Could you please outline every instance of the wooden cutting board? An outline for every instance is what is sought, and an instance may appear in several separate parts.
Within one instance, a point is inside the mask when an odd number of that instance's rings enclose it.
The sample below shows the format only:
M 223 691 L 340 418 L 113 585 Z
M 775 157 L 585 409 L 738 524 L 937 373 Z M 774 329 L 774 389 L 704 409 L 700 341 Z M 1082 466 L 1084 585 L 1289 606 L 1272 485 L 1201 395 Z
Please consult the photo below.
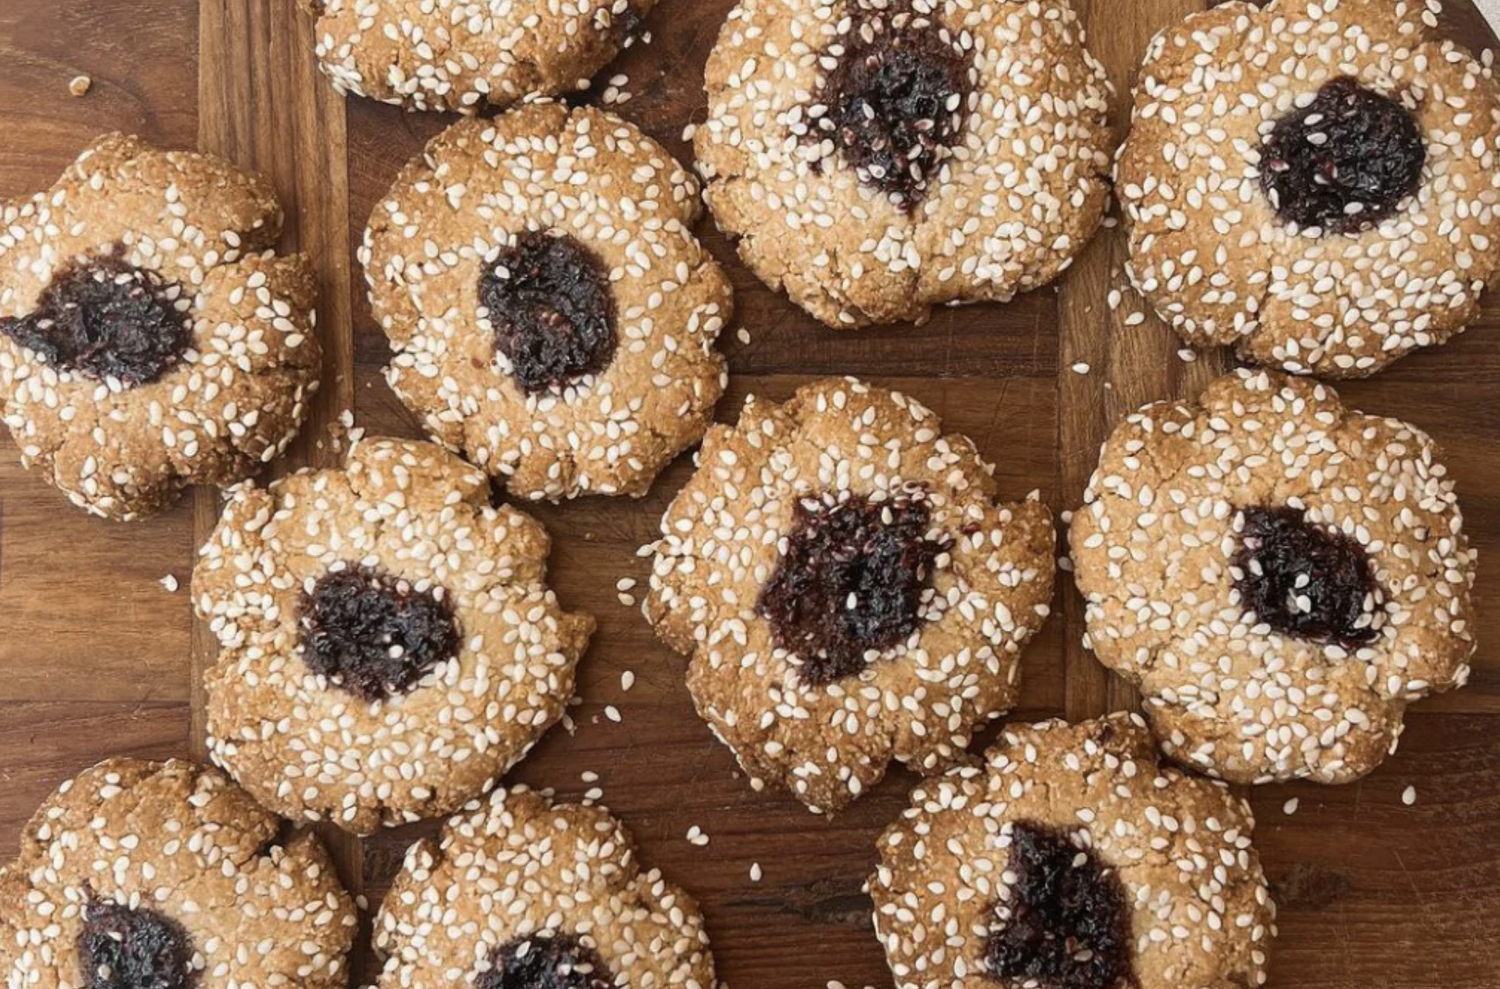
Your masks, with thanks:
M 312 65 L 310 23 L 291 0 L 3 0 L 0 4 L 0 197 L 45 189 L 85 143 L 104 130 L 134 131 L 160 144 L 211 150 L 272 176 L 288 213 L 286 246 L 312 253 L 323 285 L 320 321 L 329 362 L 319 406 L 291 462 L 329 463 L 328 425 L 347 407 L 371 433 L 418 434 L 379 376 L 387 345 L 369 316 L 353 250 L 369 212 L 399 168 L 446 120 L 336 96 Z M 1282 989 L 1498 989 L 1500 982 L 1500 309 L 1499 296 L 1467 336 L 1341 391 L 1359 408 L 1414 420 L 1443 443 L 1484 567 L 1479 586 L 1481 650 L 1469 688 L 1415 707 L 1401 752 L 1367 781 L 1346 787 L 1280 786 L 1255 790 L 1259 843 L 1283 913 L 1271 984 Z M 576 732 L 556 729 L 512 777 L 578 799 L 596 771 L 607 803 L 631 824 L 647 858 L 703 900 L 723 976 L 738 989 L 889 986 L 862 890 L 878 832 L 903 808 L 912 777 L 898 772 L 832 823 L 810 815 L 785 795 L 755 795 L 694 713 L 683 685 L 683 662 L 656 642 L 638 612 L 617 600 L 615 580 L 647 572 L 635 554 L 690 471 L 684 457 L 641 503 L 595 500 L 536 510 L 555 536 L 554 584 L 567 605 L 596 613 L 600 630 L 583 666 Z M 218 514 L 216 492 L 202 491 L 163 517 L 127 526 L 89 519 L 20 468 L 8 438 L 0 442 L 0 856 L 9 858 L 29 813 L 62 779 L 108 755 L 202 756 L 199 673 L 212 654 L 210 639 L 192 620 L 186 589 L 194 551 Z M 1176 338 L 1154 321 L 1127 330 L 1105 298 L 1122 280 L 1123 238 L 1106 230 L 1059 285 L 1007 304 L 941 312 L 929 324 L 838 334 L 821 329 L 737 264 L 732 247 L 705 222 L 700 234 L 733 275 L 747 344 L 725 333 L 733 380 L 720 414 L 732 418 L 746 392 L 782 398 L 813 376 L 853 374 L 910 391 L 997 461 L 1004 494 L 1039 489 L 1057 512 L 1076 506 L 1104 435 L 1121 415 L 1152 399 L 1194 395 L 1227 361 L 1181 362 Z M 732 0 L 667 0 L 648 22 L 654 36 L 600 76 L 627 75 L 633 98 L 618 109 L 686 158 L 683 125 L 702 116 L 701 67 Z M 1081 649 L 1081 601 L 1064 578 L 1053 620 L 1026 655 L 1023 718 L 1091 716 L 1132 704 L 1134 696 Z M 1115 84 L 1121 117 L 1137 64 L 1151 35 L 1209 0 L 1075 0 Z M 347 884 L 376 904 L 419 826 L 361 841 L 332 837 Z M 1455 0 L 1446 28 L 1476 49 L 1494 41 L 1468 0 Z M 88 96 L 69 96 L 70 78 L 91 76 Z M 693 824 L 712 838 L 705 848 L 684 839 Z M 172 594 L 158 582 L 170 574 L 184 586 Z

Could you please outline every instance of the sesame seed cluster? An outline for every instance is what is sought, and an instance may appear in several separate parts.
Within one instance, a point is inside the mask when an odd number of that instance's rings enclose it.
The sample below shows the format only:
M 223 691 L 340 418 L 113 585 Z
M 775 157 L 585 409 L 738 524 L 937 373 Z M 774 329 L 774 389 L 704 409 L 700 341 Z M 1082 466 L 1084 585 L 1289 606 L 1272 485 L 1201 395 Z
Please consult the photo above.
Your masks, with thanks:
M 594 627 L 592 617 L 563 611 L 544 579 L 550 539 L 539 523 L 510 507 L 491 508 L 486 476 L 432 443 L 364 439 L 352 448 L 345 469 L 300 472 L 262 487 L 250 483 L 235 489 L 193 575 L 194 607 L 219 640 L 221 655 L 205 676 L 209 742 L 213 757 L 265 805 L 295 820 L 328 820 L 353 833 L 443 815 L 489 789 L 561 716 L 574 691 L 574 670 Z M 329 572 L 356 566 L 377 568 L 449 606 L 461 640 L 455 656 L 443 658 L 406 691 L 372 699 L 355 695 L 305 663 L 304 594 Z
M 442 133 L 409 165 L 374 212 L 361 251 L 373 309 L 395 350 L 386 379 L 437 440 L 467 456 L 518 498 L 556 500 L 586 494 L 643 495 L 660 469 L 703 436 L 727 379 L 726 364 L 713 345 L 734 310 L 728 278 L 689 230 L 700 211 L 697 182 L 661 147 L 625 121 L 601 110 L 535 101 L 492 120 L 463 120 Z M 521 387 L 510 361 L 496 349 L 495 317 L 481 303 L 478 285 L 503 252 L 526 232 L 563 233 L 599 259 L 613 300 L 617 341 L 607 366 L 534 393 Z
M 892 758 L 922 773 L 940 772 L 962 758 L 973 731 L 1013 706 L 1019 690 L 1019 652 L 1048 616 L 1055 566 L 1052 516 L 1041 502 L 998 503 L 993 471 L 966 437 L 944 434 L 932 411 L 901 394 L 847 379 L 829 379 L 806 386 L 783 405 L 753 398 L 746 402 L 736 427 L 714 426 L 697 456 L 698 470 L 663 517 L 644 611 L 663 641 L 691 658 L 687 682 L 699 712 L 737 757 L 758 788 L 768 781 L 785 788 L 815 811 L 836 812 L 881 779 Z M 759 602 L 785 547 L 799 504 L 865 497 L 878 502 L 915 492 L 930 514 L 930 534 L 945 547 L 935 558 L 918 625 L 897 644 L 868 656 L 863 670 L 825 685 L 810 681 L 801 671 L 809 660 L 778 646 Z
M 365 96 L 417 110 L 450 110 L 473 113 L 487 106 L 502 108 L 531 95 L 556 95 L 587 88 L 591 77 L 629 43 L 658 0 L 302 0 L 316 14 L 315 49 L 321 67 L 339 93 Z
M 1243 369 L 1212 384 L 1197 404 L 1163 402 L 1148 406 L 1122 423 L 1107 441 L 1070 533 L 1077 584 L 1086 598 L 1087 641 L 1103 664 L 1125 675 L 1143 691 L 1148 715 L 1166 752 L 1191 767 L 1243 784 L 1300 778 L 1339 784 L 1367 774 L 1396 746 L 1408 702 L 1464 684 L 1475 647 L 1470 596 L 1477 559 L 1464 533 L 1454 487 L 1429 436 L 1409 424 L 1346 409 L 1333 389 L 1312 380 Z M 1378 593 L 1363 600 L 1358 645 L 1286 634 L 1246 607 L 1239 584 L 1247 577 L 1236 557 L 1243 543 L 1246 511 L 1264 505 L 1290 508 L 1319 530 L 1346 535 L 1364 549 Z M 1305 612 L 1313 606 L 1299 597 L 1292 607 Z
M 283 831 L 283 824 L 217 771 L 178 760 L 161 763 L 122 758 L 105 761 L 64 784 L 41 806 L 24 830 L 19 857 L 0 874 L 0 969 L 8 986 L 64 988 L 103 984 L 94 973 L 81 972 L 76 945 L 88 917 L 103 904 L 163 914 L 188 937 L 193 983 L 203 989 L 293 985 L 315 989 L 340 989 L 349 981 L 345 957 L 354 939 L 358 919 L 354 904 L 338 883 L 330 858 L 315 835 L 304 830 Z
M 1132 128 L 1117 161 L 1116 186 L 1130 232 L 1130 279 L 1156 310 L 1193 346 L 1237 345 L 1241 356 L 1260 364 L 1333 378 L 1366 376 L 1420 347 L 1441 344 L 1476 319 L 1480 294 L 1500 266 L 1500 242 L 1493 235 L 1500 198 L 1500 98 L 1489 53 L 1480 60 L 1434 32 L 1439 4 L 1432 0 L 1276 0 L 1261 7 L 1245 2 L 1223 3 L 1159 34 L 1149 50 L 1136 91 Z M 1281 118 L 1311 104 L 1326 83 L 1346 77 L 1405 106 L 1425 138 L 1427 157 L 1417 189 L 1391 216 L 1362 230 L 1343 235 L 1283 222 L 1262 186 L 1263 142 Z M 1327 136 L 1312 126 L 1307 140 Z
M 163 284 L 164 303 L 189 331 L 185 347 L 156 378 L 137 382 L 86 373 L 0 333 L 0 394 L 5 422 L 20 449 L 22 466 L 38 471 L 77 506 L 99 516 L 132 521 L 166 508 L 190 484 L 227 485 L 241 480 L 280 454 L 298 433 L 322 360 L 314 326 L 315 279 L 302 256 L 277 256 L 271 249 L 281 231 L 281 211 L 265 182 L 208 155 L 158 151 L 136 138 L 109 134 L 86 148 L 49 191 L 0 209 L 0 324 L 36 315 L 52 283 L 76 261 L 104 259 L 117 270 L 134 269 Z
M 1000 924 L 997 908 L 1013 903 L 1019 869 L 1010 858 L 1015 827 L 1038 823 L 1068 832 L 1079 847 L 1104 861 L 1125 887 L 1134 979 L 1110 984 L 1148 989 L 1263 985 L 1276 912 L 1251 838 L 1254 824 L 1249 805 L 1219 784 L 1159 766 L 1151 733 L 1138 715 L 1118 714 L 1074 726 L 1058 721 L 1007 729 L 979 766 L 962 766 L 916 787 L 909 809 L 879 839 L 880 862 L 869 883 L 877 931 L 884 945 L 898 989 L 981 989 L 986 986 L 1048 984 L 1020 979 L 998 981 L 983 965 L 986 942 Z
M 375 922 L 375 948 L 385 961 L 378 989 L 446 989 L 475 971 L 480 982 L 495 968 L 491 959 L 497 947 L 540 935 L 577 937 L 595 951 L 609 972 L 600 981 L 570 980 L 563 985 L 625 985 L 651 989 L 713 989 L 718 985 L 700 910 L 690 895 L 664 880 L 657 870 L 641 871 L 630 832 L 602 807 L 553 803 L 544 796 L 521 786 L 498 790 L 448 822 L 437 839 L 423 839 L 412 846 Z
M 934 306 L 1007 299 L 1050 281 L 1067 268 L 1100 224 L 1107 203 L 1109 159 L 1115 141 L 1106 121 L 1107 78 L 1087 49 L 1077 16 L 1068 0 L 744 0 L 729 14 L 707 66 L 708 117 L 695 134 L 696 165 L 707 183 L 705 195 L 719 228 L 738 239 L 739 256 L 761 279 L 834 329 L 924 318 Z M 929 24 L 964 61 L 968 91 L 949 98 L 962 118 L 955 139 L 927 170 L 925 194 L 914 205 L 870 185 L 818 126 L 831 107 L 818 100 L 820 86 L 873 18 L 917 32 Z

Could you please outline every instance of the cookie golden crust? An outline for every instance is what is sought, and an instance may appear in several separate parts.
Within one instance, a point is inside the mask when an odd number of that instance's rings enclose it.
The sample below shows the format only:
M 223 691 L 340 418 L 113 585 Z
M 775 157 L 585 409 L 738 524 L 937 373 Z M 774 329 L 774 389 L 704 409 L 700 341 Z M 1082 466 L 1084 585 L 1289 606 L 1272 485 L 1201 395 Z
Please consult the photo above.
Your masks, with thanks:
M 659 471 L 677 454 L 700 440 L 726 383 L 726 363 L 713 345 L 732 312 L 732 293 L 725 275 L 689 230 L 700 210 L 696 183 L 667 152 L 632 125 L 600 110 L 534 102 L 492 120 L 463 120 L 435 138 L 374 210 L 361 252 L 373 309 L 395 349 L 387 380 L 437 440 L 463 453 L 519 498 L 556 500 L 586 494 L 644 494 Z
M 315 281 L 303 257 L 279 257 L 270 250 L 279 235 L 282 214 L 268 185 L 212 156 L 156 150 L 137 138 L 110 134 L 87 148 L 48 192 L 0 208 L 0 399 L 24 466 L 37 471 L 77 505 L 99 516 L 128 520 L 147 516 L 171 504 L 191 484 L 227 485 L 243 479 L 281 453 L 295 436 L 317 384 L 321 356 L 314 325 Z
M 1186 764 L 1244 784 L 1300 778 L 1335 784 L 1370 773 L 1396 745 L 1407 703 L 1464 684 L 1475 647 L 1470 598 L 1477 560 L 1464 534 L 1454 488 L 1429 437 L 1406 423 L 1348 410 L 1330 388 L 1310 380 L 1241 370 L 1212 384 L 1197 404 L 1157 403 L 1130 417 L 1110 436 L 1071 529 L 1071 546 L 1078 586 L 1087 599 L 1088 640 L 1102 662 L 1134 681 L 1145 695 L 1146 711 L 1167 753 Z
M 703 919 L 695 900 L 653 870 L 642 872 L 631 835 L 608 811 L 598 806 L 558 804 L 524 787 L 498 790 L 448 822 L 439 837 L 414 843 L 375 920 L 374 947 L 384 962 L 378 989 L 445 989 L 459 983 L 485 989 L 522 985 L 635 986 L 662 989 L 714 989 L 718 985 Z
M 339 885 L 332 862 L 315 834 L 285 827 L 218 771 L 183 761 L 157 763 L 122 758 L 105 761 L 67 782 L 36 812 L 21 837 L 20 856 L 0 874 L 0 967 L 7 985 L 64 988 L 127 983 L 134 974 L 138 984 L 224 989 L 297 985 L 315 989 L 342 989 L 349 980 L 345 957 L 355 937 L 358 916 L 352 900 Z M 100 982 L 93 969 L 114 968 L 116 981 Z
M 1243 989 L 1264 984 L 1276 913 L 1252 839 L 1250 806 L 1219 784 L 1159 766 L 1150 731 L 1135 715 L 1117 714 L 1072 726 L 1060 721 L 1006 730 L 980 766 L 965 766 L 916 787 L 909 810 L 879 840 L 880 863 L 869 883 L 877 932 L 899 989 L 1017 989 L 1039 985 L 1101 986 L 1110 989 Z
M 632 42 L 658 0 L 333 0 L 302 0 L 316 17 L 315 48 L 321 66 L 339 93 L 365 96 L 417 110 L 451 110 L 473 113 L 486 106 L 504 107 L 532 95 L 552 96 L 588 88 L 590 78 Z
M 1134 125 L 1117 162 L 1116 185 L 1129 226 L 1131 281 L 1192 346 L 1236 345 L 1242 357 L 1289 371 L 1337 378 L 1369 375 L 1419 347 L 1441 344 L 1478 315 L 1480 293 L 1500 266 L 1500 240 L 1492 236 L 1500 194 L 1500 95 L 1491 68 L 1435 34 L 1437 3 L 1429 0 L 1274 0 L 1263 7 L 1233 1 L 1191 16 L 1153 41 L 1135 94 Z M 1410 119 L 1426 155 L 1415 182 L 1389 190 L 1388 204 L 1353 201 L 1345 215 L 1312 226 L 1287 220 L 1278 210 L 1291 204 L 1266 186 L 1267 171 L 1292 167 L 1267 149 L 1279 122 L 1311 109 L 1314 117 L 1289 144 L 1324 142 L 1301 152 L 1327 156 L 1317 175 L 1303 176 L 1316 192 L 1329 192 L 1327 160 L 1353 156 L 1397 167 L 1400 141 L 1388 133 L 1360 149 L 1349 144 L 1364 126 L 1377 133 L 1386 125 L 1372 119 L 1340 124 L 1315 103 L 1328 85 L 1347 86 L 1347 79 L 1362 87 L 1367 104 Z
M 265 487 L 237 487 L 193 574 L 194 605 L 220 641 L 220 657 L 205 677 L 209 742 L 214 758 L 265 805 L 294 820 L 328 820 L 355 833 L 447 814 L 489 789 L 560 718 L 574 691 L 574 670 L 594 627 L 591 616 L 564 612 L 544 581 L 549 539 L 540 524 L 511 508 L 491 508 L 486 476 L 433 444 L 394 440 L 366 440 L 353 447 L 345 469 L 298 473 Z
M 1039 502 L 998 503 L 993 471 L 965 436 L 944 436 L 935 414 L 899 393 L 832 378 L 803 388 L 786 404 L 748 399 L 736 427 L 714 426 L 698 458 L 700 467 L 663 518 L 644 612 L 666 644 L 691 657 L 687 682 L 701 716 L 734 752 L 758 789 L 766 780 L 786 788 L 815 811 L 836 812 L 881 779 L 893 758 L 923 773 L 941 772 L 962 757 L 973 731 L 1013 706 L 1019 690 L 1019 652 L 1047 617 L 1055 569 L 1055 538 L 1050 511 Z
M 724 25 L 707 67 L 708 118 L 696 129 L 695 150 L 710 207 L 721 230 L 737 238 L 740 257 L 765 281 L 832 328 L 925 319 L 934 306 L 1007 299 L 1055 279 L 1096 231 L 1105 210 L 1113 136 L 1106 123 L 1107 81 L 1102 66 L 1086 51 L 1082 27 L 1068 0 L 741 0 Z M 890 160 L 892 144 L 926 146 L 911 162 Z M 857 134 L 871 120 L 879 133 Z M 909 94 L 941 77 L 928 93 Z

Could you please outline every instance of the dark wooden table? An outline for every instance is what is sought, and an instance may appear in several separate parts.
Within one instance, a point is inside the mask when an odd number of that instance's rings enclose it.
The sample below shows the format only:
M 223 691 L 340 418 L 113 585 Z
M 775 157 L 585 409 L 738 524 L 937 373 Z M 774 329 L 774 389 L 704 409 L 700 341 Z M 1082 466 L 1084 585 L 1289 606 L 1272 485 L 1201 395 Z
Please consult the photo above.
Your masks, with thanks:
M 324 289 L 320 318 L 330 362 L 319 407 L 293 462 L 328 462 L 327 426 L 347 407 L 370 432 L 417 434 L 379 375 L 387 345 L 369 316 L 353 251 L 368 213 L 398 169 L 446 120 L 336 97 L 311 63 L 310 25 L 291 0 L 0 0 L 0 197 L 42 190 L 92 137 L 109 129 L 135 132 L 163 145 L 210 149 L 272 176 L 288 212 L 287 245 L 313 254 Z M 1370 779 L 1348 787 L 1282 786 L 1257 789 L 1258 838 L 1283 914 L 1271 985 L 1285 989 L 1495 989 L 1500 986 L 1500 410 L 1500 301 L 1464 338 L 1343 391 L 1359 408 L 1413 419 L 1444 444 L 1482 560 L 1478 658 L 1469 688 L 1415 707 L 1401 751 Z M 641 503 L 594 500 L 537 511 L 555 535 L 554 583 L 567 605 L 597 613 L 600 631 L 582 669 L 576 733 L 557 728 L 512 777 L 575 799 L 591 786 L 579 774 L 598 772 L 607 803 L 633 826 L 646 858 L 703 899 L 723 976 L 739 989 L 890 985 L 861 886 L 874 861 L 873 838 L 903 806 L 912 778 L 899 772 L 830 824 L 780 794 L 755 795 L 691 709 L 680 660 L 656 643 L 641 616 L 616 600 L 615 579 L 646 574 L 635 553 L 690 470 L 684 457 Z M 12 854 L 21 824 L 56 783 L 106 755 L 202 755 L 199 673 L 212 654 L 209 636 L 193 622 L 185 589 L 195 549 L 218 514 L 216 493 L 203 490 L 163 517 L 133 526 L 90 520 L 19 466 L 8 438 L 0 451 L 0 857 Z M 1153 321 L 1128 330 L 1104 300 L 1121 281 L 1123 238 L 1107 230 L 1058 286 L 1005 305 L 942 312 L 924 327 L 900 326 L 842 335 L 822 330 L 738 266 L 731 247 L 706 223 L 700 233 L 733 274 L 748 345 L 725 333 L 734 377 L 720 413 L 731 416 L 748 391 L 782 397 L 813 376 L 850 373 L 910 391 L 995 459 L 1008 496 L 1039 488 L 1058 512 L 1076 505 L 1102 439 L 1120 415 L 1152 399 L 1195 394 L 1227 361 L 1180 362 L 1177 339 Z M 623 72 L 635 97 L 618 110 L 686 157 L 682 125 L 702 115 L 701 66 L 732 0 L 667 0 L 649 22 L 655 39 L 626 53 L 602 78 Z M 1134 700 L 1081 649 L 1081 605 L 1070 580 L 1060 581 L 1055 617 L 1027 654 L 1023 717 L 1096 715 Z M 1118 111 L 1151 34 L 1208 0 L 1075 0 L 1118 89 Z M 417 828 L 333 842 L 348 885 L 376 903 Z M 1466 0 L 1445 16 L 1447 30 L 1476 48 L 1493 40 Z M 69 96 L 70 78 L 92 77 L 87 97 Z M 712 837 L 706 848 L 685 840 L 693 824 Z M 170 573 L 185 587 L 172 594 L 158 582 Z M 623 712 L 618 725 L 601 716 L 606 703 Z M 628 694 L 620 684 L 625 669 L 638 677 Z

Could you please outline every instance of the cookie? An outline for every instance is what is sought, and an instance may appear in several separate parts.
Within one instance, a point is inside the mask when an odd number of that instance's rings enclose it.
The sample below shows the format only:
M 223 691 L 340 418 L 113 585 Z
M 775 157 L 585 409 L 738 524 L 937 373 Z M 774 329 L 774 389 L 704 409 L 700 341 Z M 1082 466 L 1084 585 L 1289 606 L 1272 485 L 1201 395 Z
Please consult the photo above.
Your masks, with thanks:
M 491 508 L 486 476 L 433 444 L 396 440 L 363 440 L 350 451 L 345 469 L 301 472 L 263 487 L 244 485 L 234 490 L 193 574 L 193 603 L 221 645 L 217 662 L 205 673 L 207 728 L 212 756 L 264 805 L 291 819 L 332 822 L 355 833 L 447 814 L 489 789 L 562 715 L 574 692 L 575 668 L 595 625 L 591 616 L 564 612 L 544 580 L 550 539 L 537 521 L 508 507 Z
M 880 863 L 868 886 L 875 903 L 874 920 L 898 989 L 1243 989 L 1264 984 L 1276 913 L 1252 838 L 1254 824 L 1249 806 L 1221 785 L 1159 766 L 1150 733 L 1139 716 L 1117 714 L 1072 726 L 1060 721 L 1007 729 L 980 766 L 966 766 L 917 786 L 909 808 L 879 839 Z
M 25 467 L 37 471 L 75 504 L 98 516 L 131 521 L 168 507 L 188 484 L 226 485 L 242 480 L 280 454 L 296 435 L 316 386 L 322 358 L 314 326 L 315 279 L 304 258 L 274 254 L 282 216 L 269 185 L 213 156 L 156 150 L 137 138 L 110 134 L 88 147 L 49 191 L 0 209 L 0 403 Z
M 1332 389 L 1311 380 L 1243 370 L 1212 383 L 1197 404 L 1158 402 L 1129 417 L 1110 437 L 1072 525 L 1071 544 L 1077 584 L 1085 596 L 1088 641 L 1102 662 L 1140 686 L 1151 722 L 1168 754 L 1187 765 L 1242 784 L 1304 778 L 1326 783 L 1348 782 L 1372 771 L 1396 745 L 1407 703 L 1464 684 L 1475 647 L 1471 600 L 1477 554 L 1469 548 L 1453 486 L 1431 440 L 1414 426 L 1346 409 Z
M 768 781 L 789 790 L 814 811 L 836 812 L 880 780 L 893 759 L 924 773 L 941 772 L 962 757 L 974 731 L 1015 704 L 1019 690 L 1019 652 L 1048 616 L 1055 568 L 1055 538 L 1050 511 L 1038 501 L 999 503 L 993 471 L 966 437 L 944 434 L 935 414 L 904 395 L 848 379 L 831 379 L 805 386 L 783 405 L 750 397 L 735 427 L 714 426 L 699 454 L 699 469 L 664 514 L 644 611 L 663 642 L 691 657 L 686 679 L 699 713 L 734 753 L 758 790 Z
M 690 232 L 700 208 L 696 183 L 666 151 L 627 122 L 597 109 L 533 102 L 492 120 L 463 120 L 442 133 L 406 168 L 373 212 L 361 252 L 374 312 L 395 350 L 386 378 L 434 437 L 489 472 L 516 498 L 559 500 L 585 494 L 643 495 L 660 469 L 703 436 L 726 381 L 726 364 L 713 345 L 732 312 L 732 292 L 723 271 Z
M 1084 32 L 1069 0 L 740 0 L 722 29 L 706 69 L 707 119 L 694 132 L 697 166 L 706 182 L 706 199 L 721 230 L 738 240 L 739 257 L 765 282 L 832 328 L 926 319 L 932 307 L 1009 298 L 1049 282 L 1070 265 L 1101 222 L 1108 196 L 1109 157 L 1115 141 L 1106 121 L 1108 84 L 1103 68 L 1084 47 Z
M 35 814 L 21 836 L 19 857 L 0 874 L 0 967 L 6 985 L 90 989 L 224 989 L 285 986 L 343 989 L 349 977 L 346 959 L 358 927 L 355 905 L 339 884 L 329 855 L 312 832 L 288 828 L 217 771 L 177 759 L 163 763 L 120 758 L 107 760 L 62 785 Z
M 1193 347 L 1235 345 L 1244 359 L 1294 372 L 1337 378 L 1367 376 L 1418 348 L 1441 344 L 1478 317 L 1480 294 L 1500 266 L 1500 238 L 1493 237 L 1500 197 L 1500 93 L 1490 64 L 1436 35 L 1436 0 L 1273 0 L 1261 7 L 1248 2 L 1225 2 L 1161 33 L 1150 47 L 1135 94 L 1133 127 L 1117 162 L 1116 185 L 1129 229 L 1130 279 L 1155 310 Z
M 315 47 L 320 66 L 341 95 L 351 93 L 416 110 L 450 110 L 473 113 L 486 106 L 503 108 L 528 96 L 561 94 L 588 88 L 591 77 L 634 41 L 658 0 L 485 0 L 302 0 L 316 20 Z
M 448 822 L 437 839 L 424 839 L 411 846 L 375 921 L 374 946 L 384 963 L 376 989 L 442 989 L 459 984 L 489 989 L 536 986 L 554 989 L 609 989 L 618 985 L 659 989 L 716 989 L 714 965 L 698 904 L 654 870 L 642 872 L 630 832 L 601 806 L 554 804 L 542 794 L 518 787 L 497 791 Z

